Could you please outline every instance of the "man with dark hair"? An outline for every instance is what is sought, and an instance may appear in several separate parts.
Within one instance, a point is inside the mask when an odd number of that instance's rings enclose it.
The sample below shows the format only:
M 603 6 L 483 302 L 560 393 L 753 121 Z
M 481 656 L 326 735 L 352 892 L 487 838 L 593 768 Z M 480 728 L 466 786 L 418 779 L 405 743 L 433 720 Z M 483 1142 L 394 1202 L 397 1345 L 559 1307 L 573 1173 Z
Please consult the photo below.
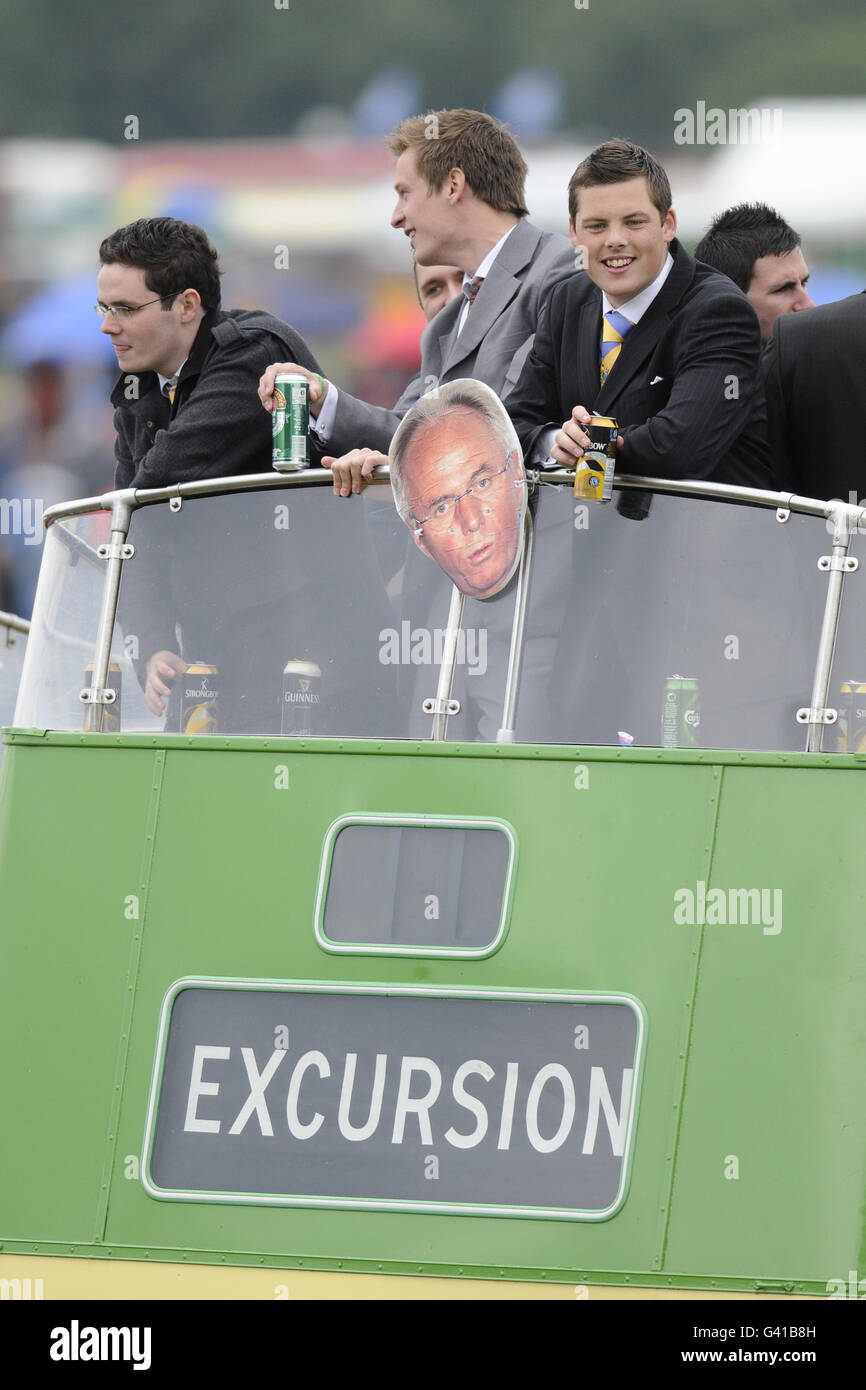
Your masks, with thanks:
M 102 319 L 102 331 L 110 337 L 122 374 L 110 397 L 115 409 L 117 487 L 149 488 L 219 476 L 265 471 L 270 467 L 271 428 L 255 402 L 255 388 L 263 370 L 275 354 L 290 355 L 314 373 L 318 364 L 304 341 L 291 327 L 261 310 L 222 311 L 217 253 L 201 228 L 166 217 L 142 219 L 113 233 L 101 243 L 97 312 Z
M 540 303 L 551 286 L 574 271 L 574 256 L 564 237 L 540 232 L 525 219 L 525 163 L 513 136 L 499 123 L 483 113 L 460 109 L 409 118 L 393 131 L 388 142 L 397 159 L 395 186 L 398 198 L 390 223 L 410 239 L 418 266 L 452 264 L 463 273 L 463 297 L 447 305 L 428 326 L 422 337 L 421 386 L 425 391 L 450 380 L 469 377 L 484 381 L 504 399 L 511 392 L 532 344 Z M 325 381 L 323 386 L 311 377 L 311 410 L 321 444 L 329 456 L 322 461 L 334 468 L 334 491 L 343 496 L 360 490 L 379 457 L 369 451 L 386 451 L 398 424 L 417 397 L 417 378 L 391 411 L 359 401 Z M 259 393 L 266 408 L 272 409 L 275 372 L 294 369 L 296 363 L 277 363 L 263 376 Z
M 727 278 L 697 262 L 678 244 L 668 179 L 662 167 L 642 148 L 617 138 L 598 147 L 578 167 L 569 185 L 569 232 L 586 271 L 555 286 L 540 314 L 535 342 L 520 380 L 507 402 L 528 462 L 551 458 L 561 466 L 574 467 L 590 443 L 583 427 L 592 414 L 614 416 L 621 425 L 616 466 L 624 473 L 657 477 L 724 481 L 757 487 L 771 485 L 762 398 L 758 386 L 760 335 L 754 310 Z
M 262 311 L 222 311 L 217 254 L 202 229 L 167 217 L 140 219 L 105 238 L 100 248 L 97 312 L 114 348 L 122 374 L 113 391 L 117 488 L 149 489 L 210 478 L 268 471 L 271 465 L 272 427 L 256 402 L 255 389 L 262 371 L 275 354 L 290 355 L 315 373 L 318 363 L 300 336 L 288 325 Z M 139 671 L 149 709 L 162 715 L 173 683 L 189 664 L 170 644 L 174 641 L 175 603 L 167 573 L 159 573 L 152 553 L 148 561 L 153 578 L 146 602 L 126 606 L 125 626 L 134 623 L 141 656 Z M 162 568 L 168 570 L 178 558 L 170 554 Z
M 695 258 L 723 272 L 746 294 L 758 314 L 763 343 L 769 341 L 775 320 L 782 315 L 815 307 L 806 289 L 809 271 L 802 253 L 800 236 L 776 211 L 761 203 L 737 205 L 719 215 L 696 247 Z

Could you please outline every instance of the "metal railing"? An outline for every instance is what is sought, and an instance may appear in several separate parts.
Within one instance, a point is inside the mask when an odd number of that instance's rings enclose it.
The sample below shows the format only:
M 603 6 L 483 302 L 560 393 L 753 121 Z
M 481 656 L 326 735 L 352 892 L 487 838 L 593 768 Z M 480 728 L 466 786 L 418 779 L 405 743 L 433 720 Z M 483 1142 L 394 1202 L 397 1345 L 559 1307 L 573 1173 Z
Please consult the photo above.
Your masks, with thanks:
M 685 498 L 735 502 L 775 510 L 778 522 L 785 523 L 792 512 L 824 518 L 833 524 L 832 554 L 820 558 L 818 567 L 828 573 L 829 580 L 814 670 L 810 706 L 797 711 L 797 720 L 807 728 L 806 752 L 822 752 L 824 727 L 836 721 L 836 712 L 828 706 L 828 691 L 845 579 L 860 563 L 848 555 L 851 539 L 858 529 L 866 530 L 866 509 L 838 500 L 824 500 L 793 494 L 704 481 L 670 480 L 623 475 L 615 478 L 614 490 L 678 495 Z M 102 730 L 104 706 L 115 693 L 106 688 L 123 561 L 132 553 L 126 539 L 134 510 L 168 501 L 177 510 L 185 499 L 280 488 L 333 486 L 332 474 L 317 468 L 291 474 L 269 473 L 212 479 L 147 490 L 127 489 L 47 508 L 43 518 L 46 529 L 58 521 L 101 510 L 111 512 L 111 538 L 97 553 L 108 561 L 95 643 L 88 729 Z M 526 596 L 532 565 L 531 520 L 520 571 L 507 683 L 499 741 L 512 741 Z M 456 649 L 456 636 L 462 618 L 462 596 L 455 587 L 448 623 L 449 636 L 442 661 L 436 700 L 428 711 L 433 717 L 432 739 L 445 738 Z M 560 469 L 526 470 L 529 486 L 573 486 L 574 470 Z M 390 468 L 381 466 L 371 480 L 374 485 L 390 484 Z

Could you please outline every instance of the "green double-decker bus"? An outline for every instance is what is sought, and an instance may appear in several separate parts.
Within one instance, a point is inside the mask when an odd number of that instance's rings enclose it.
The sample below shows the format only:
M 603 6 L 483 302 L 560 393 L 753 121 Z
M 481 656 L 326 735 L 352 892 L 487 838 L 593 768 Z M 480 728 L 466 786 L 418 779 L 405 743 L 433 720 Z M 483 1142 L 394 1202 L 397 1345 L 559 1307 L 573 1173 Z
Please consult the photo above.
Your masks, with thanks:
M 349 501 L 332 497 L 329 475 L 313 469 L 91 499 L 50 511 L 39 589 L 0 773 L 0 1274 L 9 1289 L 39 1280 L 44 1296 L 471 1297 L 832 1296 L 864 1276 L 866 942 L 862 856 L 866 777 L 866 595 L 857 507 L 729 487 L 620 478 L 609 506 L 577 502 L 567 472 L 532 473 L 521 567 L 502 593 L 484 600 L 461 596 L 397 515 L 387 477 Z M 166 707 L 147 675 L 158 652 L 179 656 L 198 684 L 177 679 Z

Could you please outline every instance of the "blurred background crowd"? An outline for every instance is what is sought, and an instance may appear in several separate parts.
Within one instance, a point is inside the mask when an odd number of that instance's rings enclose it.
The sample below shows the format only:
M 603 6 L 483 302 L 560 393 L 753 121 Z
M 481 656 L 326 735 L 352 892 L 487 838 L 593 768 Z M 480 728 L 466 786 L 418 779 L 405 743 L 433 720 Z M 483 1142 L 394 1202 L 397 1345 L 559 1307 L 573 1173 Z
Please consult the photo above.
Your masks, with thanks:
M 296 327 L 330 376 L 369 401 L 391 405 L 417 368 L 423 316 L 414 293 L 408 243 L 390 228 L 393 170 L 383 137 L 406 115 L 452 105 L 486 110 L 511 125 L 529 162 L 528 202 L 533 221 L 545 230 L 567 231 L 566 187 L 577 162 L 601 139 L 622 134 L 654 150 L 670 173 L 681 240 L 692 251 L 713 216 L 734 203 L 759 199 L 776 208 L 801 235 L 816 305 L 860 291 L 866 286 L 866 98 L 863 81 L 866 21 L 862 0 L 786 0 L 755 8 L 751 0 L 541 0 L 475 0 L 470 11 L 456 0 L 361 0 L 153 0 L 145 7 L 118 0 L 0 0 L 5 55 L 0 97 L 0 608 L 29 617 L 41 553 L 39 536 L 21 522 L 56 502 L 107 491 L 113 480 L 113 430 L 108 395 L 116 376 L 115 357 L 93 312 L 98 244 L 109 231 L 141 216 L 166 214 L 203 225 L 222 256 L 224 306 L 267 308 Z M 763 124 L 707 120 L 709 113 L 747 109 L 779 114 Z

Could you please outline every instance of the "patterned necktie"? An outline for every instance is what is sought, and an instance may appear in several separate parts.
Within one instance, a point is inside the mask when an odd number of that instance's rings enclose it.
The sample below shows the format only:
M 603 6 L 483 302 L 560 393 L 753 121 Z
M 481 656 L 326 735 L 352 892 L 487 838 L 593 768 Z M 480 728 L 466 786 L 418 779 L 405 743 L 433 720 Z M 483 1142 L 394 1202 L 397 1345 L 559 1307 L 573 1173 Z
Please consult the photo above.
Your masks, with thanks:
M 621 351 L 624 340 L 633 325 L 629 320 L 615 310 L 611 310 L 604 314 L 601 345 L 600 384 L 603 386 Z
M 175 376 L 165 383 L 163 387 L 163 393 L 169 400 L 171 405 L 173 406 L 179 377 Z
M 476 277 L 464 283 L 462 287 L 462 292 L 467 299 L 470 307 L 473 304 L 485 277 Z

